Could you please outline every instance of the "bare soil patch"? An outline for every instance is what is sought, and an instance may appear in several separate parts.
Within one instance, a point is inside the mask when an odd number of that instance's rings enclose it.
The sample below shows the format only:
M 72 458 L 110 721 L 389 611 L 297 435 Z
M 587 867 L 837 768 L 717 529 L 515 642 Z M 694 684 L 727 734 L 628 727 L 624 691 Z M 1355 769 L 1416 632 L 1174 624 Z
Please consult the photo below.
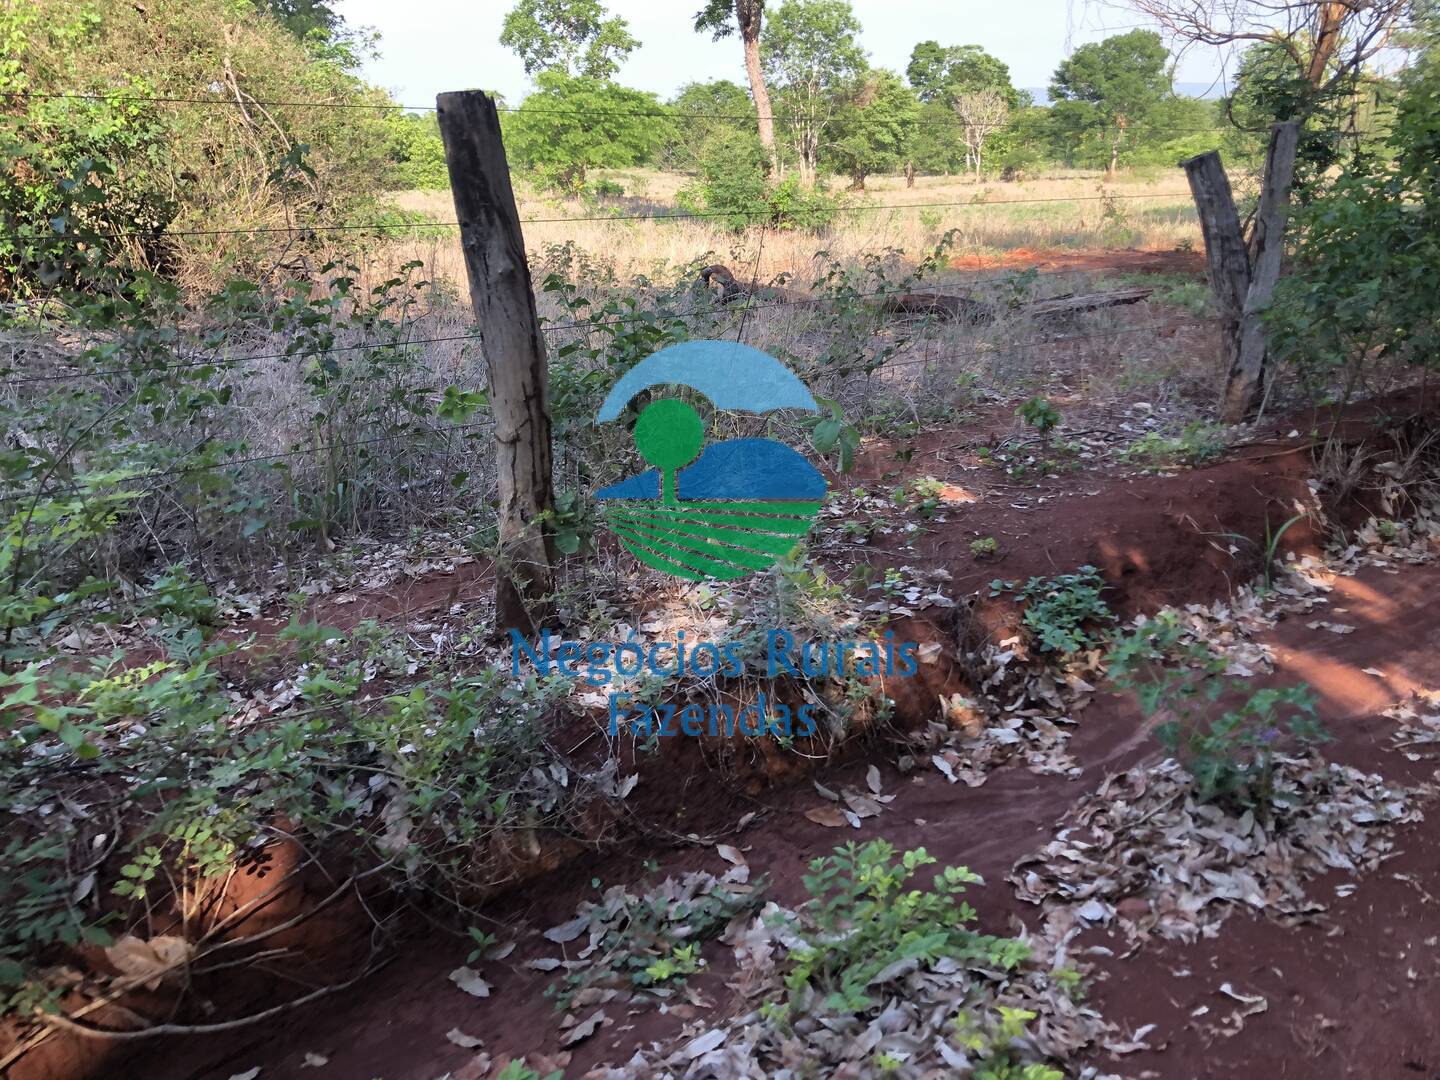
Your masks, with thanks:
M 507 1056 L 561 1054 L 547 976 L 522 965 L 554 950 L 537 932 L 568 919 L 580 901 L 613 883 L 722 868 L 711 843 L 735 844 L 783 904 L 803 900 L 799 879 L 806 863 L 848 837 L 803 816 L 817 801 L 809 783 L 792 783 L 806 768 L 763 760 L 716 769 L 718 748 L 701 740 L 669 740 L 660 753 L 627 761 L 642 777 L 617 844 L 580 837 L 554 847 L 534 869 L 544 876 L 496 900 L 486 914 L 518 947 L 501 962 L 484 965 L 492 993 L 482 1001 L 458 992 L 447 978 L 469 948 L 449 933 L 407 937 L 390 965 L 342 996 L 233 1033 L 119 1045 L 57 1039 L 13 1069 L 12 1076 L 227 1077 L 261 1065 L 260 1078 L 322 1075 L 428 1080 L 449 1071 L 458 1076 L 475 1055 L 446 1037 L 453 1030 L 479 1037 L 498 1064 Z M 997 436 L 978 428 L 927 433 L 916 440 L 918 452 L 897 466 L 891 445 L 870 446 L 858 474 L 874 481 L 921 467 L 963 494 L 902 558 L 943 566 L 956 601 L 981 591 L 970 614 L 995 636 L 1009 631 L 1011 609 L 983 598 L 989 578 L 1055 574 L 1089 562 L 1103 570 L 1115 608 L 1126 615 L 1225 595 L 1256 572 L 1264 535 L 1313 499 L 1310 441 L 1282 423 L 1274 435 L 1211 467 L 1156 475 L 1075 473 L 1017 486 L 973 455 L 976 444 Z M 1389 1038 L 1402 1069 L 1431 1068 L 1440 1056 L 1414 1021 L 1436 1002 L 1417 991 L 1414 1008 L 1367 1009 L 1363 1021 L 1342 1027 L 1347 978 L 1383 997 L 1425 986 L 1431 968 L 1377 965 L 1374 957 L 1409 957 L 1440 929 L 1434 910 L 1416 918 L 1416 904 L 1440 893 L 1438 853 L 1409 832 L 1394 873 L 1367 881 L 1331 910 L 1332 924 L 1350 933 L 1365 911 L 1410 922 L 1403 933 L 1372 924 L 1338 944 L 1312 927 L 1281 932 L 1272 924 L 1235 919 L 1236 933 L 1196 947 L 1221 981 L 1246 978 L 1272 1005 L 1217 1050 L 1184 1021 L 1199 1004 L 1199 981 L 1179 983 L 1163 1003 L 1153 987 L 1173 984 L 1179 953 L 1165 945 L 1112 965 L 1093 991 L 1107 1017 L 1134 1028 L 1157 1023 L 1172 1048 L 1104 1066 L 1129 1074 L 1137 1061 L 1165 1076 L 1183 1076 L 1200 1054 L 1217 1063 L 1211 1075 L 1262 1076 L 1302 1051 L 1351 1068 L 1368 1046 Z M 1104 777 L 1155 754 L 1132 703 L 1103 695 L 1085 712 L 1066 747 L 1079 769 L 1068 778 L 1003 767 L 974 789 L 925 769 L 906 775 L 881 764 L 884 788 L 898 796 L 864 832 L 882 834 L 902 849 L 923 845 L 944 864 L 967 865 L 989 883 L 971 895 L 985 929 L 1002 932 L 1034 917 L 1002 881 L 1017 856 L 1041 844 L 1070 803 Z M 1423 775 L 1381 746 L 1393 724 L 1378 713 L 1414 689 L 1440 683 L 1440 619 L 1429 599 L 1440 579 L 1433 567 L 1399 567 L 1344 579 L 1331 608 L 1361 632 L 1337 636 L 1287 620 L 1272 634 L 1278 680 L 1305 679 L 1319 692 L 1322 717 L 1336 737 L 1328 756 L 1406 781 Z M 692 1000 L 622 1019 L 573 1049 L 565 1075 L 578 1076 L 602 1061 L 624 1061 L 634 1047 L 673 1035 L 684 1022 L 738 1006 L 724 982 L 732 964 L 727 951 L 710 948 L 710 967 L 691 979 Z M 482 588 L 486 567 L 474 564 L 407 583 L 316 600 L 315 613 L 338 623 L 447 610 L 469 590 Z M 967 688 L 960 667 L 947 661 L 896 696 L 898 728 L 929 718 L 937 693 Z M 319 929 L 317 972 L 338 959 L 370 925 L 339 910 Z M 952 645 L 961 631 L 953 611 L 931 609 L 896 629 L 900 635 Z M 816 775 L 831 787 L 863 784 L 865 742 L 855 742 Z M 1320 532 L 1306 524 L 1287 533 L 1284 548 L 1302 554 L 1318 551 Z M 972 556 L 969 541 L 987 534 L 1000 542 L 994 559 Z M 897 562 L 894 551 L 854 551 L 853 558 L 882 567 Z M 322 1072 L 304 1066 L 307 1053 L 329 1061 Z

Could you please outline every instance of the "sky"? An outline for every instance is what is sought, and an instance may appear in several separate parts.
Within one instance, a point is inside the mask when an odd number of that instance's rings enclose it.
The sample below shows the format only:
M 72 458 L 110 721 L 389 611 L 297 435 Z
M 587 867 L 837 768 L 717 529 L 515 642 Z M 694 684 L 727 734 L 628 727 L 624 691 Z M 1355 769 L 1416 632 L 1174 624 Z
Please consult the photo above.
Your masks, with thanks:
M 863 28 L 860 40 L 873 65 L 903 72 L 915 42 L 932 38 L 944 45 L 978 44 L 1008 64 L 1016 87 L 1045 88 L 1057 63 L 1077 45 L 1133 29 L 1142 19 L 1121 3 L 1087 0 L 852 0 L 852 7 Z M 516 55 L 498 44 L 502 21 L 515 0 L 342 0 L 335 6 L 352 27 L 370 27 L 380 33 L 379 56 L 364 65 L 367 79 L 388 89 L 406 106 L 430 106 L 440 91 L 477 88 L 500 91 L 509 101 L 518 101 L 531 86 Z M 631 33 L 643 42 L 620 70 L 619 82 L 669 98 L 684 83 L 724 78 L 746 86 L 740 43 L 733 36 L 718 42 L 693 30 L 693 16 L 704 0 L 608 0 L 608 9 L 629 21 Z M 1212 51 L 1200 50 L 1184 57 L 1176 78 L 1186 92 L 1198 93 L 1215 80 L 1220 61 Z

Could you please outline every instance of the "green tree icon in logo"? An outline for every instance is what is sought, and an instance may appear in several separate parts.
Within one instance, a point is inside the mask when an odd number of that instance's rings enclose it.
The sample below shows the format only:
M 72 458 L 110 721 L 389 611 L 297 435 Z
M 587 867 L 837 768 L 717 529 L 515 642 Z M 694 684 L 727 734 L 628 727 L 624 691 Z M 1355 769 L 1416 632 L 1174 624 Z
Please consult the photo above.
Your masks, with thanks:
M 661 502 L 667 505 L 677 505 L 676 471 L 694 460 L 704 443 L 704 422 L 694 408 L 680 400 L 666 399 L 649 404 L 637 421 L 633 434 L 638 451 L 647 462 L 660 470 L 662 475 Z
M 827 485 L 824 477 L 801 453 L 776 440 L 755 436 L 732 438 L 706 445 L 707 423 L 688 401 L 666 396 L 650 402 L 641 413 L 632 432 L 636 449 L 649 469 L 596 491 L 596 499 L 604 501 L 606 524 L 630 553 L 648 566 L 682 578 L 732 580 L 767 568 L 800 543 L 821 507 Z M 776 359 L 749 346 L 727 341 L 691 341 L 665 347 L 633 367 L 611 388 L 596 418 L 603 422 L 619 419 L 624 406 L 640 392 L 662 386 L 684 387 L 703 396 L 713 409 L 761 413 L 783 408 L 817 412 L 814 399 L 795 376 Z

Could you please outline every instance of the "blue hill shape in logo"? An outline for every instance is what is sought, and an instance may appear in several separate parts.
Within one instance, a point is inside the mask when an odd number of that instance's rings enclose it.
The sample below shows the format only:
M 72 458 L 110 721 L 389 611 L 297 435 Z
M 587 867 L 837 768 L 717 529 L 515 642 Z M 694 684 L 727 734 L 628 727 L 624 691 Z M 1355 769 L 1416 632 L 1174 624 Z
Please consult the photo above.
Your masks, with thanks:
M 641 456 L 656 468 L 598 491 L 595 498 L 609 502 L 605 519 L 627 550 L 647 565 L 686 579 L 734 579 L 771 565 L 806 533 L 827 489 L 825 479 L 803 455 L 776 441 L 752 437 L 721 442 L 701 450 L 705 425 L 696 410 L 679 399 L 660 399 L 649 404 L 638 420 L 633 434 Z M 788 407 L 817 412 L 814 400 L 798 379 L 772 356 L 732 342 L 702 341 L 663 348 L 636 366 L 616 384 L 600 410 L 599 420 L 615 419 L 634 394 L 657 385 L 684 385 L 700 391 L 718 407 L 758 412 Z

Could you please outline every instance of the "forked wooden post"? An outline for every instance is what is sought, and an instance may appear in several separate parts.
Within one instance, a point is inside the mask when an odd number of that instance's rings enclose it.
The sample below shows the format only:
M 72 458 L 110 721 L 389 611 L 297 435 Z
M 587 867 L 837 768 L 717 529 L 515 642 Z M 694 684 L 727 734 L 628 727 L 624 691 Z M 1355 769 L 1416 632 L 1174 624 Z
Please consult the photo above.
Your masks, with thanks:
M 547 521 L 553 506 L 552 446 L 546 356 L 496 107 L 492 99 L 477 90 L 438 94 L 437 118 L 444 147 L 467 272 L 473 312 L 487 366 L 491 412 L 495 423 L 500 558 L 497 564 L 497 629 L 532 634 L 549 614 L 547 606 L 553 583 L 553 532 Z
M 1246 246 L 1230 185 L 1217 151 L 1210 151 L 1182 162 L 1194 197 L 1206 247 L 1208 271 L 1222 324 L 1222 334 L 1226 344 L 1228 374 L 1222 406 L 1223 420 L 1234 424 L 1247 418 L 1259 407 L 1265 387 L 1267 346 L 1262 313 L 1269 306 L 1283 263 L 1285 225 L 1298 143 L 1298 120 L 1273 125 L 1264 172 L 1264 182 L 1256 218 L 1253 266 Z
M 1239 334 L 1237 361 L 1241 381 L 1237 383 L 1233 377 L 1226 396 L 1226 411 L 1247 415 L 1259 405 L 1265 387 L 1268 347 L 1262 315 L 1270 304 L 1283 267 L 1285 230 L 1298 145 L 1299 122 L 1292 120 L 1273 124 L 1266 158 L 1263 183 L 1256 215 L 1253 242 L 1254 254 Z
M 1181 163 L 1186 173 L 1196 206 L 1206 250 L 1208 274 L 1220 319 L 1222 339 L 1225 343 L 1228 377 L 1222 412 L 1226 422 L 1239 422 L 1249 408 L 1249 390 L 1241 390 L 1247 380 L 1240 366 L 1240 329 L 1250 284 L 1250 266 L 1240 222 L 1230 185 L 1218 152 L 1209 151 Z

